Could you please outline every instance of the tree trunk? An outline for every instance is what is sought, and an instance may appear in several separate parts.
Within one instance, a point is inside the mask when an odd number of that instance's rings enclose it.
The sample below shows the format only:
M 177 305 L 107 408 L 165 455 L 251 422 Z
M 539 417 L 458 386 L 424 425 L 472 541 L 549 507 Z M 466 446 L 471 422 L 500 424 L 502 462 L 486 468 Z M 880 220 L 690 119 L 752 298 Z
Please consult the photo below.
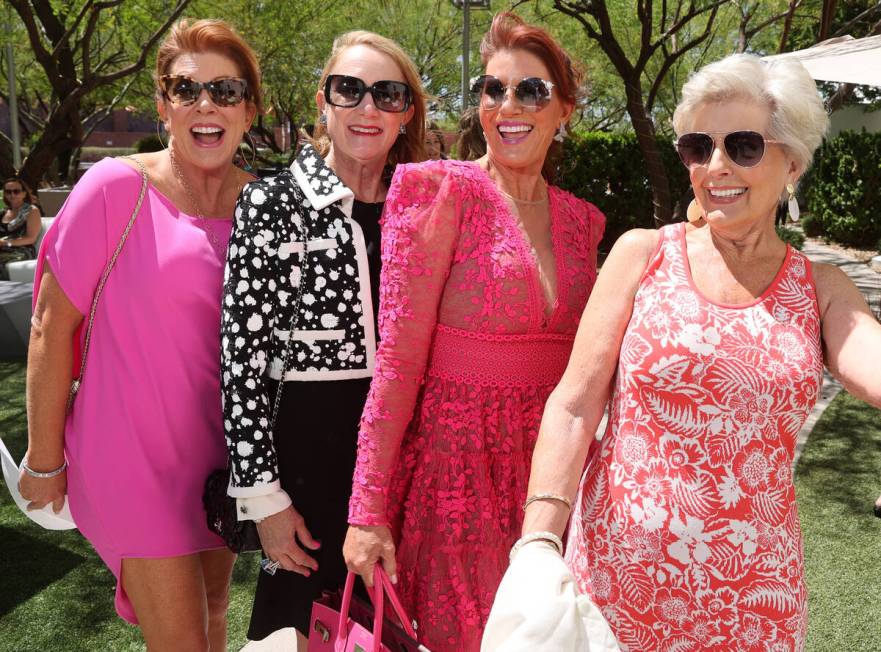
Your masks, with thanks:
M 640 82 L 638 78 L 625 80 L 627 96 L 627 110 L 634 128 L 639 146 L 645 160 L 648 180 L 652 190 L 653 215 L 656 226 L 662 226 L 671 222 L 673 217 L 672 203 L 668 177 L 666 170 L 664 166 L 653 123 L 647 114 L 643 100 Z

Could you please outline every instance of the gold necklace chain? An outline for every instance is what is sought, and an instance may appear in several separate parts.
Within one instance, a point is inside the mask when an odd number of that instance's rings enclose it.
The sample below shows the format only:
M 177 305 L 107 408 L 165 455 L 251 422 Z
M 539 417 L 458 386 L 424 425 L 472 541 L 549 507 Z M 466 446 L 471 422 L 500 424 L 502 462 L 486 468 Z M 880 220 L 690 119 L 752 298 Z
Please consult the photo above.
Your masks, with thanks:
M 547 183 L 543 182 L 545 193 L 544 197 L 538 200 L 525 200 L 512 195 L 502 189 L 500 180 L 495 178 L 491 173 L 493 166 L 491 159 L 487 158 L 487 174 L 494 183 L 498 192 L 515 203 L 528 206 L 535 206 L 547 203 L 549 198 Z
M 191 188 L 185 179 L 181 169 L 175 157 L 173 148 L 169 146 L 169 155 L 172 168 L 174 173 L 185 192 L 191 204 L 196 218 L 202 223 L 202 230 L 206 232 L 213 249 L 221 256 L 225 254 L 223 246 L 215 233 L 208 220 L 201 211 L 199 205 Z

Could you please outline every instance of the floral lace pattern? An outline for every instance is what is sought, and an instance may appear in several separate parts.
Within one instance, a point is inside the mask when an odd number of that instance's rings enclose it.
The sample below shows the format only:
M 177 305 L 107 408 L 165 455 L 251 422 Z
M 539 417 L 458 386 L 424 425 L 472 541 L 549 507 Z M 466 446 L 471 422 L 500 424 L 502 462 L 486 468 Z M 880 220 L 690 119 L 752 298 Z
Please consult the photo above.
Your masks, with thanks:
M 642 280 L 622 347 L 612 402 L 610 424 L 584 477 L 569 535 L 566 558 L 581 586 L 603 611 L 622 646 L 641 651 L 672 650 L 790 651 L 803 649 L 806 629 L 806 600 L 801 536 L 791 471 L 797 433 L 817 399 L 823 367 L 815 290 L 807 259 L 790 248 L 778 275 L 759 300 L 746 307 L 716 305 L 703 297 L 692 283 L 685 247 L 684 223 L 663 227 L 659 247 Z
M 391 524 L 398 543 L 399 593 L 419 625 L 420 639 L 433 650 L 478 650 L 481 633 L 507 562 L 507 551 L 518 535 L 531 457 L 545 400 L 563 372 L 578 322 L 596 276 L 596 249 L 606 221 L 597 208 L 557 188 L 549 188 L 552 239 L 559 287 L 554 305 L 548 306 L 541 289 L 535 257 L 506 201 L 479 165 L 456 160 L 399 166 L 387 196 L 383 227 L 379 325 L 380 335 L 375 374 L 361 423 L 358 458 L 350 507 L 350 523 L 368 525 Z

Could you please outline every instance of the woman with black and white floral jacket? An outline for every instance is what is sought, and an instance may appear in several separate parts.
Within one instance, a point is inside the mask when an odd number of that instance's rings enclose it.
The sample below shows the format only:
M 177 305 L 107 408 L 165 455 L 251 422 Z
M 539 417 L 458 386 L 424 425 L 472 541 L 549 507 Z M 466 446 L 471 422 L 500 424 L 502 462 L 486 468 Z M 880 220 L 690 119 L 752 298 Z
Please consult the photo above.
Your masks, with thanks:
M 370 32 L 351 32 L 336 39 L 316 97 L 320 116 L 313 145 L 304 145 L 292 166 L 278 175 L 248 184 L 240 197 L 228 253 L 223 302 L 222 335 L 222 377 L 225 428 L 231 463 L 229 495 L 236 498 L 239 520 L 255 520 L 270 572 L 260 574 L 248 636 L 256 641 L 281 628 L 294 626 L 304 647 L 312 603 L 324 590 L 339 588 L 347 575 L 341 549 L 347 526 L 347 508 L 356 453 L 358 426 L 374 367 L 380 262 L 380 216 L 390 176 L 395 164 L 423 159 L 425 102 L 418 72 L 397 44 Z M 285 386 L 273 428 L 273 406 L 282 374 Z

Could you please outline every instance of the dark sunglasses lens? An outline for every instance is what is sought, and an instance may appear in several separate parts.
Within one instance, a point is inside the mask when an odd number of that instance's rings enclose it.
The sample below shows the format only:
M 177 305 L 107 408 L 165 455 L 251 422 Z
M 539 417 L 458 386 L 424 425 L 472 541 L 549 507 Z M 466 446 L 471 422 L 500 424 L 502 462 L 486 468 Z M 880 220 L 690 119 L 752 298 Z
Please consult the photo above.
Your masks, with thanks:
M 219 106 L 233 106 L 239 104 L 245 97 L 247 85 L 244 80 L 230 78 L 211 82 L 207 85 L 212 100 Z
M 479 77 L 471 91 L 481 96 L 481 103 L 484 108 L 493 108 L 503 103 L 506 91 L 505 87 L 500 80 L 492 76 L 486 75 Z
M 724 138 L 724 144 L 726 152 L 731 161 L 742 167 L 752 167 L 758 164 L 763 157 L 765 144 L 763 136 L 757 132 L 751 131 L 739 131 L 730 133 Z
M 170 79 L 167 90 L 170 99 L 176 103 L 181 104 L 191 104 L 196 100 L 201 89 L 193 80 L 183 77 Z
M 390 112 L 401 112 L 406 111 L 410 103 L 410 89 L 408 85 L 402 82 L 390 81 L 377 81 L 372 88 L 372 95 L 376 104 L 376 107 L 383 111 Z
M 359 104 L 365 92 L 365 83 L 358 78 L 341 75 L 333 75 L 328 78 L 327 91 L 326 93 L 328 101 L 333 105 L 341 107 L 353 107 Z
M 686 167 L 703 164 L 711 157 L 713 146 L 713 140 L 709 135 L 698 133 L 691 133 L 682 135 L 676 142 L 676 148 L 681 160 Z
M 20 189 L 4 189 L 4 194 L 17 195 L 22 193 L 23 191 Z
M 543 80 L 534 77 L 522 79 L 516 87 L 515 93 L 518 100 L 524 107 L 544 108 L 550 101 L 550 92 Z

